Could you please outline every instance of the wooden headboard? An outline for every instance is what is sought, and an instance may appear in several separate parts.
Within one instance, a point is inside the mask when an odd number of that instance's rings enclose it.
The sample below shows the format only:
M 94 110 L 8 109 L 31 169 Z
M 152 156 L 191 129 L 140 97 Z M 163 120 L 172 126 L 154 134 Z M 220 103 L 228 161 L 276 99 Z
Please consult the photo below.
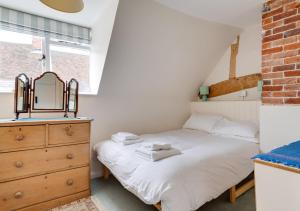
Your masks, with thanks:
M 255 123 L 259 126 L 259 113 L 261 102 L 259 101 L 209 101 L 205 102 L 192 102 L 191 105 L 191 113 L 195 112 L 207 114 L 219 114 L 224 116 L 230 119 L 241 121 L 249 121 Z

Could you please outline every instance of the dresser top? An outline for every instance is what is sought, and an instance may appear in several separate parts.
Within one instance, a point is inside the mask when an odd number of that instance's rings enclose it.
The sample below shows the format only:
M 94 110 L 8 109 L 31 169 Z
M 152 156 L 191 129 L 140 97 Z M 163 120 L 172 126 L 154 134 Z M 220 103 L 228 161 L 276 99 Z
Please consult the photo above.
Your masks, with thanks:
M 0 126 L 5 126 L 22 125 L 41 124 L 49 124 L 68 123 L 74 123 L 87 122 L 91 122 L 93 119 L 86 117 L 68 118 L 64 118 L 64 117 L 62 118 L 29 118 L 11 119 L 0 119 Z

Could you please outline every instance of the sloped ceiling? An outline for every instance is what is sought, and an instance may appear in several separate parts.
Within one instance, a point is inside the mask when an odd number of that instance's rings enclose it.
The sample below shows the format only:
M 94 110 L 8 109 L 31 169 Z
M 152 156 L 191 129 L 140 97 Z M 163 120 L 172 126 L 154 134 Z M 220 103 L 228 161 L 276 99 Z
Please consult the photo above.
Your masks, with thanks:
M 169 7 L 182 12 L 189 15 L 200 18 L 216 22 L 234 26 L 242 28 L 255 24 L 259 22 L 261 17 L 261 11 L 264 0 L 156 0 L 156 1 Z

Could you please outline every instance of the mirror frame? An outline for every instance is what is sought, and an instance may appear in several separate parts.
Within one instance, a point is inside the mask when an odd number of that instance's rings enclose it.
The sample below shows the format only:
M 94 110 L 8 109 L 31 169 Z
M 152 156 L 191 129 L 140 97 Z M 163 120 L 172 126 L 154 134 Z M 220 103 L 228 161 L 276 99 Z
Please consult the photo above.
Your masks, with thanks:
M 15 78 L 15 104 L 14 109 L 17 116 L 21 113 L 28 113 L 30 105 L 30 101 L 29 97 L 30 93 L 30 80 L 26 74 L 22 73 Z M 22 77 L 23 75 L 26 79 L 27 80 L 24 92 L 25 92 L 24 99 L 23 103 L 24 101 L 25 108 L 22 110 L 18 110 L 18 96 L 19 78 Z
M 66 110 L 66 86 L 64 81 L 54 72 L 46 71 L 48 72 L 45 72 L 41 75 L 38 77 L 34 79 L 33 84 L 32 92 L 31 103 L 32 104 L 31 107 L 32 112 L 37 112 L 35 113 L 42 112 L 65 112 Z M 53 74 L 56 78 L 57 79 L 61 82 L 62 82 L 63 86 L 63 104 L 61 109 L 49 109 L 45 108 L 39 109 L 34 107 L 35 92 L 36 88 L 36 81 L 44 77 L 47 74 Z
M 67 108 L 66 108 L 68 112 L 73 112 L 76 118 L 78 111 L 78 104 L 79 106 L 78 102 L 79 88 L 79 83 L 76 79 L 72 78 L 68 83 L 68 87 L 67 102 Z M 70 99 L 71 83 L 74 82 L 75 82 L 77 87 L 75 93 L 76 97 L 75 95 L 76 102 L 75 105 L 76 103 L 76 108 L 75 110 L 71 110 L 69 109 Z

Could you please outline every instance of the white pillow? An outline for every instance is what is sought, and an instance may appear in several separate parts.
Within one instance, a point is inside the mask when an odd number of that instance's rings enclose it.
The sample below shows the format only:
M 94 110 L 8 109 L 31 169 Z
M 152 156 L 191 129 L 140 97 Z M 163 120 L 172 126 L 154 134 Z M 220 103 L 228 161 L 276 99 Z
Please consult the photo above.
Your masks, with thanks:
M 255 124 L 248 122 L 241 122 L 231 121 L 227 119 L 224 118 L 216 124 L 212 131 L 212 133 L 220 135 L 228 136 L 232 137 L 233 136 L 245 138 L 256 138 L 259 130 L 257 126 Z
M 232 135 L 225 135 L 213 133 L 213 135 L 214 135 L 225 138 L 235 139 L 242 140 L 250 142 L 259 143 L 259 133 L 257 134 L 255 138 L 245 137 L 238 136 Z
M 202 130 L 210 133 L 218 121 L 222 120 L 225 117 L 218 115 L 212 115 L 195 113 L 190 116 L 190 117 L 186 122 L 183 127 L 183 128 L 188 129 Z

